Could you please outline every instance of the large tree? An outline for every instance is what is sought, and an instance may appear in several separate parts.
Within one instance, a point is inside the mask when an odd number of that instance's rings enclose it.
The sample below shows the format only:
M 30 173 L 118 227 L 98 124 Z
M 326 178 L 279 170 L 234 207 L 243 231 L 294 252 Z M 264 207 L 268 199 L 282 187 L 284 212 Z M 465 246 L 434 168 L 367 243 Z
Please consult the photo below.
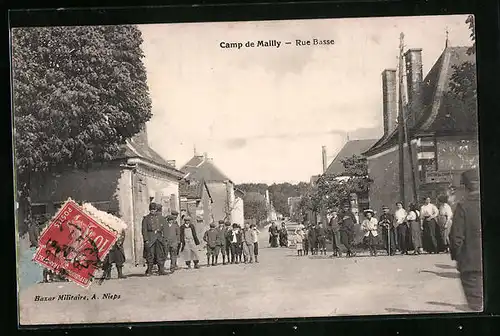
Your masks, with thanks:
M 141 48 L 142 38 L 140 30 L 134 25 L 117 26 L 96 26 L 17 28 L 12 31 L 13 99 L 15 156 L 19 205 L 26 210 L 26 220 L 30 221 L 30 174 L 70 166 L 82 169 L 92 162 L 109 160 L 116 156 L 125 140 L 138 133 L 151 116 L 151 102 L 146 81 L 146 72 L 142 60 L 144 56 Z

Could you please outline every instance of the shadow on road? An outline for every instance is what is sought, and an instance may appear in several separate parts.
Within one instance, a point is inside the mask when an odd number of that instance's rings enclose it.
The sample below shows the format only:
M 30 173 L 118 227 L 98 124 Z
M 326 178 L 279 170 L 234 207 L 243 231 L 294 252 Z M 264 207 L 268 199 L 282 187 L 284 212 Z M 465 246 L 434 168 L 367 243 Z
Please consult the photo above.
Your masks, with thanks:
M 440 277 L 447 278 L 453 278 L 451 279 L 459 278 L 459 274 L 456 272 L 438 272 L 426 270 L 423 270 L 419 272 L 422 273 L 430 273 Z
M 452 313 L 449 311 L 442 311 L 422 310 L 411 310 L 407 309 L 391 308 L 385 308 L 385 309 L 388 313 L 399 314 L 433 314 Z
M 436 264 L 434 265 L 438 268 L 445 269 L 456 269 L 456 267 L 454 266 L 443 264 Z
M 455 304 L 446 303 L 442 302 L 429 301 L 425 303 L 427 304 L 434 305 L 438 306 L 449 307 L 455 308 L 454 309 L 466 312 L 470 311 L 470 310 L 466 304 L 459 305 Z

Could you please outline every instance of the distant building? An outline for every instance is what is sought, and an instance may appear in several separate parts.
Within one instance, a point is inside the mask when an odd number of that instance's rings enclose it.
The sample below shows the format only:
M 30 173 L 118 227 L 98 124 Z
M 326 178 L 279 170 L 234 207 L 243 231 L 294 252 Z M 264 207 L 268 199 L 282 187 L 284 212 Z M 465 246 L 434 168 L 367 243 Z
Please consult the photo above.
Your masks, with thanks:
M 278 213 L 277 213 L 271 200 L 269 195 L 269 191 L 267 189 L 265 195 L 265 196 L 267 212 L 267 221 L 277 221 L 278 219 Z
M 192 222 L 196 224 L 197 234 L 202 235 L 211 222 L 215 222 L 212 211 L 213 200 L 207 185 L 205 181 L 189 180 L 185 179 L 180 182 L 179 191 L 180 199 L 181 217 L 188 215 L 192 218 Z
M 457 186 L 459 195 L 464 190 L 460 185 L 460 174 L 467 169 L 478 166 L 479 162 L 477 116 L 474 110 L 468 109 L 466 105 L 454 98 L 450 93 L 449 83 L 455 67 L 467 61 L 475 64 L 475 56 L 466 54 L 468 47 L 446 47 L 423 81 L 421 49 L 410 49 L 405 54 L 407 73 L 408 96 L 410 112 L 407 124 L 409 136 L 414 155 L 418 199 L 413 201 L 411 169 L 407 147 L 405 143 L 405 200 L 400 200 L 398 140 L 397 115 L 396 70 L 387 69 L 382 72 L 384 124 L 384 135 L 369 149 L 364 153 L 368 161 L 369 176 L 374 180 L 369 193 L 371 207 L 380 211 L 382 205 L 394 206 L 397 201 L 412 202 L 421 202 L 423 197 L 430 196 L 435 202 L 438 195 L 451 184 Z
M 174 210 L 179 211 L 179 182 L 185 174 L 174 167 L 173 162 L 167 162 L 148 145 L 147 133 L 145 129 L 128 141 L 122 148 L 121 154 L 111 161 L 103 163 L 96 163 L 86 170 L 69 168 L 50 173 L 33 173 L 31 182 L 32 210 L 34 215 L 44 214 L 53 215 L 69 197 L 78 202 L 89 202 L 99 209 L 120 216 L 128 225 L 124 247 L 125 253 L 128 263 L 143 264 L 143 252 L 142 219 L 149 211 L 149 204 L 153 201 L 162 204 L 163 213 L 167 214 Z
M 222 220 L 243 225 L 244 222 L 242 214 L 243 210 L 243 199 L 242 192 L 236 190 L 235 185 L 230 179 L 215 166 L 213 159 L 208 157 L 206 153 L 202 155 L 195 154 L 180 170 L 186 173 L 185 180 L 205 181 L 212 200 L 212 214 L 215 222 Z
M 339 152 L 334 159 L 329 165 L 326 170 L 324 175 L 328 175 L 339 176 L 339 178 L 350 178 L 345 172 L 344 165 L 342 161 L 346 159 L 351 158 L 354 156 L 358 156 L 365 159 L 363 153 L 374 145 L 377 141 L 377 139 L 367 139 L 363 140 L 351 140 L 346 143 Z M 370 207 L 368 195 L 368 191 L 367 193 L 359 195 L 351 195 L 351 201 L 355 201 L 351 204 L 356 211 L 358 208 L 363 210 Z

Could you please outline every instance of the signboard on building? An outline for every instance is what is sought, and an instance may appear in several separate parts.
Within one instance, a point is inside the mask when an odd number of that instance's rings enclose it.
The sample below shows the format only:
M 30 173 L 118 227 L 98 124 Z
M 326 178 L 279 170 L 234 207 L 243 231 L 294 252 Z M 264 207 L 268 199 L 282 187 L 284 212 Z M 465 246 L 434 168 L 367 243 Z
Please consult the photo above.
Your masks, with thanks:
M 427 171 L 426 174 L 425 182 L 428 183 L 451 183 L 453 180 L 453 176 L 450 172 L 436 171 Z

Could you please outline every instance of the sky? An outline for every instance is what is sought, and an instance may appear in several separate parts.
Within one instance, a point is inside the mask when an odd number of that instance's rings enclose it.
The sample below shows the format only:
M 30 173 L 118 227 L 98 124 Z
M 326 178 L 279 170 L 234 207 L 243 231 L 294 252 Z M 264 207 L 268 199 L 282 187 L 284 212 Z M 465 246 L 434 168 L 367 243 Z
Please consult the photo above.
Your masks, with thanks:
M 167 160 L 175 160 L 179 169 L 196 153 L 207 153 L 217 167 L 236 183 L 256 182 L 271 183 L 309 181 L 311 176 L 322 172 L 321 146 L 326 146 L 328 161 L 332 160 L 348 139 L 378 139 L 382 134 L 382 71 L 387 68 L 396 68 L 400 33 L 405 33 L 405 48 L 422 48 L 423 70 L 425 76 L 444 49 L 447 29 L 450 46 L 471 46 L 465 15 L 439 16 L 332 19 L 244 22 L 154 24 L 142 25 L 144 60 L 152 102 L 152 119 L 146 124 L 150 146 Z M 220 42 L 232 43 L 273 39 L 281 42 L 281 47 L 221 48 Z M 315 38 L 334 40 L 334 45 L 311 45 L 307 46 L 285 45 L 284 41 L 311 40 Z

